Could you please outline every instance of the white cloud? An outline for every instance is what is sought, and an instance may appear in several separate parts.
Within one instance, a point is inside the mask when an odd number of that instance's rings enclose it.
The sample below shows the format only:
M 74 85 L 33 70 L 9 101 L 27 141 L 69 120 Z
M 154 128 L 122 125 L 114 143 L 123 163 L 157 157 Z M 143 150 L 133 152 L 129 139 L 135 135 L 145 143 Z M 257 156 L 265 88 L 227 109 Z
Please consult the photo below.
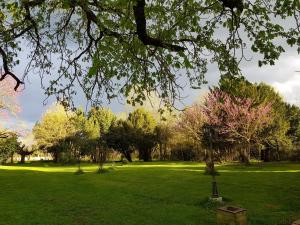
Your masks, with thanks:
M 289 79 L 283 82 L 273 82 L 272 85 L 279 93 L 283 95 L 284 99 L 288 102 L 296 105 L 300 105 L 300 73 L 296 73 L 296 71 Z

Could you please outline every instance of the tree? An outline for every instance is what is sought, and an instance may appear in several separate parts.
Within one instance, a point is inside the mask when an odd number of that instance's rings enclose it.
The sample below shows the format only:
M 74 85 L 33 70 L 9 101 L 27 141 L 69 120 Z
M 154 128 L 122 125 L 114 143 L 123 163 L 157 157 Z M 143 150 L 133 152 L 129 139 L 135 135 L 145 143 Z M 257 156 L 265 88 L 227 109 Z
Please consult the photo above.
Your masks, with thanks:
M 256 105 L 253 104 L 253 100 L 246 98 L 241 98 L 233 96 L 219 90 L 212 90 L 208 95 L 204 106 L 203 107 L 203 111 L 207 119 L 207 123 L 209 127 L 209 135 L 214 137 L 214 144 L 220 147 L 227 145 L 240 146 L 244 148 L 241 155 L 244 162 L 248 164 L 249 161 L 251 145 L 256 144 L 256 145 L 262 143 L 263 139 L 263 130 L 272 121 L 270 115 L 271 107 L 271 103 Z
M 192 106 L 184 110 L 182 114 L 181 113 L 180 118 L 178 122 L 178 127 L 185 135 L 193 140 L 194 140 L 195 144 L 198 148 L 199 149 L 201 145 L 202 141 L 203 131 L 203 127 L 206 121 L 206 118 L 203 112 L 202 107 L 200 104 L 193 104 Z
M 18 139 L 17 135 L 13 134 L 9 135 L 11 136 L 5 138 L 5 139 L 0 138 L 0 162 L 1 164 L 6 162 L 11 156 L 12 158 L 13 153 L 16 151 L 20 144 L 17 139 Z
M 290 125 L 287 135 L 291 138 L 294 145 L 299 146 L 300 142 L 300 109 L 298 106 L 286 104 L 287 110 L 287 118 L 289 119 Z
M 5 79 L 4 81 L 0 82 L 0 107 L 1 115 L 2 117 L 7 115 L 7 113 L 9 113 L 15 115 L 20 111 L 20 106 L 18 101 L 18 97 L 19 93 L 14 91 L 13 88 L 14 87 L 13 80 L 11 79 Z
M 175 99 L 180 98 L 180 88 L 183 84 L 178 81 L 178 77 L 185 76 L 190 82 L 191 87 L 199 87 L 204 81 L 204 75 L 207 70 L 207 63 L 211 62 L 217 64 L 221 73 L 228 73 L 236 76 L 239 72 L 239 64 L 244 58 L 245 49 L 262 55 L 258 65 L 269 64 L 273 65 L 283 51 L 283 43 L 276 40 L 281 39 L 286 41 L 288 45 L 300 47 L 299 32 L 299 18 L 300 4 L 298 0 L 283 1 L 279 0 L 271 0 L 267 2 L 258 0 L 212 0 L 202 1 L 192 0 L 186 1 L 176 0 L 167 3 L 162 0 L 128 0 L 107 1 L 53 0 L 13 0 L 9 1 L 1 0 L 0 17 L 1 22 L 0 53 L 4 70 L 1 80 L 9 76 L 13 77 L 16 81 L 16 90 L 22 82 L 13 72 L 14 66 L 20 62 L 19 52 L 25 52 L 24 46 L 31 46 L 28 56 L 30 61 L 25 76 L 33 67 L 43 75 L 48 74 L 57 75 L 46 89 L 49 95 L 55 94 L 59 99 L 68 100 L 76 93 L 78 87 L 75 83 L 77 79 L 87 98 L 96 103 L 100 103 L 104 94 L 109 99 L 122 95 L 128 96 L 132 91 L 134 95 L 130 102 L 140 102 L 146 99 L 146 93 L 157 92 L 167 105 L 173 104 Z M 52 59 L 54 55 L 60 59 L 59 66 L 53 64 Z M 289 25 L 285 26 L 287 20 Z
M 10 115 L 16 116 L 20 111 L 20 106 L 18 100 L 19 93 L 13 90 L 14 84 L 13 85 L 13 81 L 10 77 L 9 79 L 5 79 L 4 81 L 0 82 L 0 119 L 2 120 L 6 120 L 8 119 Z M 7 138 L 11 136 L 13 134 L 9 131 L 1 127 L 0 134 L 0 138 Z M 0 74 L 2 75 L 2 70 L 0 70 Z
M 74 133 L 74 128 L 73 124 L 69 120 L 71 115 L 68 116 L 68 112 L 66 112 L 63 106 L 59 105 L 54 105 L 44 114 L 40 122 L 36 123 L 33 129 L 33 133 L 37 142 L 37 145 L 41 148 L 52 154 L 55 162 L 59 161 L 60 152 L 64 151 L 64 147 L 66 143 L 66 138 L 70 136 Z
M 18 145 L 15 152 L 21 156 L 20 164 L 21 162 L 21 164 L 25 163 L 25 157 L 30 155 L 34 153 L 35 149 L 31 150 L 31 151 L 24 145 Z
M 118 120 L 114 122 L 110 128 L 110 129 L 106 136 L 106 140 L 109 147 L 113 149 L 122 153 L 126 159 L 130 162 L 132 162 L 132 159 L 131 154 L 133 151 L 133 146 L 134 144 L 133 139 L 134 137 L 132 124 L 127 121 L 123 120 Z
M 131 124 L 133 129 L 134 135 L 133 139 L 135 147 L 138 149 L 139 153 L 139 158 L 144 160 L 145 161 L 149 161 L 153 160 L 151 155 L 154 148 L 156 144 L 156 142 L 154 130 L 156 126 L 156 122 L 150 113 L 146 111 L 142 108 L 139 108 L 129 114 L 128 119 L 128 120 Z
M 106 161 L 108 149 L 108 144 L 106 138 L 110 128 L 116 119 L 116 117 L 112 111 L 110 109 L 106 108 L 92 108 L 89 112 L 86 130 L 89 135 L 91 144 L 93 145 L 95 150 L 94 155 L 95 153 L 94 158 L 96 159 L 99 164 L 99 172 L 103 173 L 103 166 L 105 161 Z
M 243 77 L 222 76 L 219 82 L 219 89 L 231 95 L 242 98 L 248 98 L 253 101 L 253 105 L 258 105 L 272 103 L 270 112 L 272 120 L 265 128 L 264 135 L 265 133 L 263 142 L 264 148 L 262 152 L 264 154 L 260 154 L 261 151 L 259 149 L 259 154 L 264 161 L 269 161 L 271 153 L 278 158 L 280 151 L 284 151 L 291 148 L 291 140 L 287 134 L 290 125 L 287 113 L 287 106 L 278 92 L 275 91 L 274 88 L 269 85 L 262 83 L 252 83 L 248 81 Z
M 287 104 L 286 106 L 287 108 L 287 112 L 286 110 L 288 120 L 290 125 L 289 128 L 288 132 L 287 130 L 287 135 L 290 139 L 292 142 L 292 154 L 291 159 L 294 160 L 299 160 L 300 158 L 300 150 L 299 152 L 300 146 L 300 109 L 298 106 L 292 105 Z
M 156 138 L 156 140 L 159 146 L 159 154 L 160 160 L 165 160 L 167 155 L 167 146 L 174 135 L 174 130 L 173 132 L 174 126 L 171 122 L 172 121 L 167 121 L 165 122 L 161 122 L 156 126 L 154 131 Z
M 76 160 L 77 158 L 78 169 L 75 174 L 82 174 L 83 172 L 81 169 L 81 157 L 86 154 L 89 150 L 87 149 L 89 146 L 89 138 L 88 134 L 86 130 L 86 125 L 87 121 L 83 111 L 79 108 L 72 116 L 69 120 L 69 122 L 73 128 L 73 132 L 65 139 L 69 142 L 69 147 L 75 154 Z

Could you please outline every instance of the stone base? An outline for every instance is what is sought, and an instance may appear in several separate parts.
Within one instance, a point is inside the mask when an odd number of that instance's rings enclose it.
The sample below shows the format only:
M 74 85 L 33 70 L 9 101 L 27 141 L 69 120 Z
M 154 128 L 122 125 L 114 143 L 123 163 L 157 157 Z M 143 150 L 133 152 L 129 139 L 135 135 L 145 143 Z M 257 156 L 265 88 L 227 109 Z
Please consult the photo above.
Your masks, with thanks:
M 223 202 L 223 201 L 222 197 L 218 197 L 214 198 L 215 197 L 210 197 L 209 200 L 213 202 L 221 202 L 219 203 Z
M 292 223 L 292 225 L 300 225 L 300 219 L 297 220 Z
M 242 208 L 230 206 L 225 206 L 217 209 L 217 224 L 228 225 L 246 225 L 247 223 L 246 210 Z

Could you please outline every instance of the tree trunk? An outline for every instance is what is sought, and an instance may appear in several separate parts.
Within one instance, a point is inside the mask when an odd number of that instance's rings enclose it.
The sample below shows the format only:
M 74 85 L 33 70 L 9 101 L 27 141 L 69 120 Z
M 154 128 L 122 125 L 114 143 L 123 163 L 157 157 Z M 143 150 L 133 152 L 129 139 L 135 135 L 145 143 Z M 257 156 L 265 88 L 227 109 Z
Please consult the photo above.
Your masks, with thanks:
M 108 151 L 104 148 L 99 148 L 98 150 L 98 154 L 99 168 L 99 172 L 102 173 L 104 172 L 103 167 L 106 160 L 107 152 Z
M 240 153 L 241 158 L 241 162 L 247 165 L 250 165 L 250 152 L 248 150 L 250 149 L 246 148 L 244 149 L 242 149 Z
M 147 162 L 152 161 L 151 152 L 151 150 L 144 150 L 142 156 L 144 162 Z
M 24 154 L 21 155 L 21 159 L 20 163 L 23 164 L 25 163 L 25 159 L 26 155 Z
M 166 160 L 167 154 L 167 149 L 168 147 L 166 142 L 163 147 L 163 160 Z
M 11 158 L 11 164 L 13 164 L 14 160 L 13 156 L 14 158 L 14 153 L 12 153 L 11 156 L 10 160 Z
M 128 151 L 123 151 L 123 154 L 126 159 L 130 162 L 132 162 L 132 160 L 131 153 Z
M 57 152 L 55 152 L 51 155 L 53 155 L 53 162 L 56 163 L 58 162 L 59 158 L 59 153 Z
M 159 147 L 160 157 L 161 162 L 163 159 L 163 144 L 161 143 L 159 143 Z
M 269 162 L 270 160 L 270 149 L 267 147 L 264 151 L 263 158 L 264 162 Z

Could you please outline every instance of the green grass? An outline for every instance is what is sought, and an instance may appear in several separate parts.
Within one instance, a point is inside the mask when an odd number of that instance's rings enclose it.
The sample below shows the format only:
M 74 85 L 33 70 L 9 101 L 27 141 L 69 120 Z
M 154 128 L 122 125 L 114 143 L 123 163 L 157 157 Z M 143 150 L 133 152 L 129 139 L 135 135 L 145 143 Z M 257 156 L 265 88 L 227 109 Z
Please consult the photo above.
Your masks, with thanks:
M 99 225 L 216 225 L 216 219 L 215 206 L 207 202 L 207 198 L 210 194 L 211 186 L 211 177 L 204 174 L 204 165 L 193 163 L 167 163 L 155 162 L 151 163 L 135 163 L 123 166 L 117 165 L 110 169 L 110 165 L 106 165 L 106 172 L 102 174 L 97 174 L 97 165 L 83 164 L 84 174 L 75 176 L 76 166 L 69 166 L 55 165 L 51 163 L 35 163 L 23 165 L 0 166 L 0 225 L 7 225 Z M 249 225 L 290 225 L 292 221 L 300 217 L 300 164 L 282 163 L 245 166 L 239 165 L 226 165 L 217 167 L 220 174 L 217 178 L 219 191 L 229 205 L 240 206 L 247 209 Z

